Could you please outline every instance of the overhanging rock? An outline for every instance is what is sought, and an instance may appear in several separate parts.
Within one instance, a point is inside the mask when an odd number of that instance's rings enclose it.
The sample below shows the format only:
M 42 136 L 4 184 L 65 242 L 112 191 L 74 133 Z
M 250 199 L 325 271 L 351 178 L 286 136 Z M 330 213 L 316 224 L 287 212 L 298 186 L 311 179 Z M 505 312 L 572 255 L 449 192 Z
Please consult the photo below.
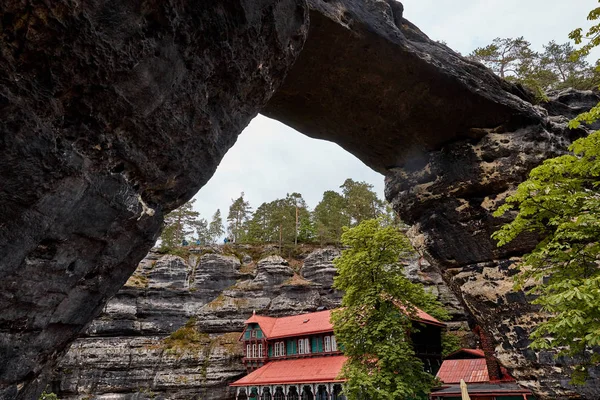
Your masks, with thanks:
M 600 395 L 599 374 L 593 371 L 591 379 L 583 388 L 569 385 L 569 361 L 555 360 L 550 353 L 536 353 L 528 349 L 528 333 L 540 318 L 523 293 L 513 293 L 508 267 L 535 244 L 535 237 L 524 237 L 499 250 L 490 236 L 505 220 L 496 219 L 491 214 L 531 170 L 545 159 L 563 153 L 570 141 L 586 132 L 567 130 L 567 119 L 599 102 L 598 96 L 591 92 L 564 92 L 538 106 L 532 106 L 532 96 L 521 87 L 502 80 L 481 65 L 465 59 L 444 45 L 431 40 L 402 16 L 403 6 L 394 0 L 309 0 L 311 25 L 305 47 L 280 90 L 274 95 L 263 113 L 281 121 L 312 137 L 336 142 L 372 168 L 386 175 L 386 196 L 405 221 L 413 225 L 411 232 L 413 244 L 426 255 L 430 262 L 444 272 L 445 279 L 480 325 L 496 340 L 496 354 L 519 380 L 542 398 L 552 399 L 578 397 L 597 399 Z
M 307 8 L 302 0 L 240 0 L 163 2 L 155 0 L 41 1 L 3 0 L 0 4 L 0 290 L 0 399 L 36 399 L 43 388 L 44 375 L 61 353 L 127 279 L 157 238 L 164 214 L 190 199 L 210 178 L 226 151 L 235 143 L 238 134 L 260 110 L 283 79 L 304 43 L 307 27 Z

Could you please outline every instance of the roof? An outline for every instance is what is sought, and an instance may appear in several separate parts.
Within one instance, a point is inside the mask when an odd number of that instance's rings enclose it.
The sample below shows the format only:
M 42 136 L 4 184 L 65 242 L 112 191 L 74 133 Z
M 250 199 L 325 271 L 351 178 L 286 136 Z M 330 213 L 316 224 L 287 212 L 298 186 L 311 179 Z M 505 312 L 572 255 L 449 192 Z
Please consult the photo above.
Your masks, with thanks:
M 472 384 L 467 384 L 468 393 L 472 395 L 479 394 L 495 395 L 518 394 L 533 394 L 530 390 L 522 387 L 515 383 L 474 383 Z M 434 389 L 429 397 L 453 397 L 460 396 L 461 391 L 460 384 L 454 385 L 446 385 L 439 389 Z
M 333 332 L 333 326 L 331 322 L 331 310 L 316 312 L 277 318 L 261 316 L 255 314 L 245 321 L 246 324 L 257 323 L 266 337 L 271 339 L 328 332 Z M 425 323 L 443 327 L 445 325 L 430 315 L 418 309 L 417 308 L 418 321 Z
M 347 357 L 343 356 L 332 356 L 328 357 L 302 358 L 272 361 L 268 363 L 244 377 L 233 383 L 229 386 L 246 386 L 276 384 L 292 384 L 307 383 L 330 382 L 343 382 L 343 380 L 337 378 Z
M 479 349 L 469 349 L 463 348 L 461 349 L 456 351 L 452 353 L 451 353 L 445 357 L 445 360 L 455 359 L 476 358 L 485 358 L 485 354 L 483 350 Z
M 436 376 L 444 383 L 459 383 L 462 378 L 466 383 L 483 382 L 490 382 L 485 358 L 478 358 L 476 359 L 444 360 Z

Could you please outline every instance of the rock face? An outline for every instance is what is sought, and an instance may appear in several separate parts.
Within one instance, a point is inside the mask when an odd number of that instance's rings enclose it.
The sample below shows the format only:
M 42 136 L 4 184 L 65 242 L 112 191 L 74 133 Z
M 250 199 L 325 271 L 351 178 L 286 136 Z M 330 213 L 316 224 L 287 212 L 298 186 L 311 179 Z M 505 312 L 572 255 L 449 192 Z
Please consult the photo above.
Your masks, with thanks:
M 520 382 L 534 390 L 539 397 L 551 399 L 578 397 L 593 399 L 600 398 L 600 371 L 593 371 L 587 386 L 575 387 L 569 385 L 569 360 L 554 360 L 550 354 L 533 352 L 527 348 L 529 332 L 540 318 L 522 293 L 513 293 L 508 267 L 534 246 L 536 237 L 524 237 L 499 250 L 489 236 L 507 219 L 495 219 L 492 213 L 533 168 L 547 158 L 562 154 L 572 140 L 586 134 L 586 128 L 572 131 L 567 128 L 567 120 L 600 101 L 597 93 L 570 91 L 551 94 L 547 102 L 534 107 L 531 95 L 521 87 L 502 81 L 481 65 L 465 59 L 445 46 L 431 40 L 403 17 L 401 6 L 393 0 L 309 0 L 311 24 L 306 45 L 283 85 L 262 112 L 290 125 L 307 135 L 336 142 L 374 169 L 386 174 L 386 196 L 406 223 L 412 224 L 411 234 L 413 243 L 468 309 L 473 318 L 496 343 L 496 355 Z
M 284 78 L 305 40 L 307 11 L 302 0 L 240 0 L 163 2 L 143 0 L 79 2 L 4 0 L 1 5 L 0 168 L 0 261 L 0 398 L 34 398 L 41 391 L 45 371 L 125 281 L 156 238 L 163 214 L 189 199 L 207 181 L 243 126 L 262 108 Z M 546 398 L 600 397 L 600 381 L 595 370 L 587 387 L 573 388 L 567 384 L 568 366 L 526 349 L 527 333 L 538 316 L 522 295 L 510 292 L 506 270 L 514 258 L 531 248 L 535 238 L 527 238 L 499 250 L 488 237 L 502 221 L 492 218 L 492 211 L 541 160 L 561 153 L 572 139 L 587 132 L 567 130 L 565 119 L 599 100 L 594 93 L 561 92 L 540 107 L 532 106 L 530 94 L 430 39 L 402 16 L 403 7 L 393 0 L 309 0 L 311 25 L 304 51 L 264 112 L 313 137 L 334 141 L 386 176 L 386 195 L 406 222 L 413 224 L 412 239 L 485 330 L 497 340 L 496 353 L 518 379 Z M 297 273 L 278 286 L 266 273 L 261 279 L 224 292 L 223 305 L 216 308 L 225 315 L 247 301 L 276 313 L 299 303 L 313 305 L 330 302 Z M 277 297 L 267 302 L 258 290 L 271 284 Z M 172 275 L 167 265 L 160 274 Z
M 216 252 L 202 255 L 207 249 L 192 252 L 185 260 L 180 257 L 150 253 L 140 264 L 125 286 L 107 304 L 102 314 L 94 320 L 83 336 L 76 340 L 62 360 L 52 379 L 50 389 L 66 400 L 86 398 L 120 400 L 147 399 L 202 399 L 227 400 L 236 397 L 226 385 L 246 373 L 241 358 L 241 346 L 238 341 L 245 321 L 254 311 L 277 316 L 313 311 L 322 305 L 329 308 L 339 305 L 340 295 L 331 288 L 332 277 L 335 272 L 332 261 L 340 252 L 334 248 L 316 249 L 294 271 L 281 256 L 268 256 L 255 261 L 245 256 L 245 264 L 235 257 L 220 254 L 221 249 L 215 248 Z M 311 279 L 304 275 L 305 270 L 311 270 Z M 312 260 L 319 260 L 318 267 Z
M 184 203 L 209 180 L 226 151 L 235 143 L 238 134 L 267 102 L 301 49 L 306 33 L 307 13 L 303 0 L 224 0 L 216 2 L 181 1 L 167 4 L 152 0 L 96 1 L 90 2 L 5 0 L 0 4 L 0 143 L 2 184 L 0 188 L 0 349 L 0 398 L 35 399 L 44 385 L 33 385 L 131 274 L 157 238 L 163 214 Z

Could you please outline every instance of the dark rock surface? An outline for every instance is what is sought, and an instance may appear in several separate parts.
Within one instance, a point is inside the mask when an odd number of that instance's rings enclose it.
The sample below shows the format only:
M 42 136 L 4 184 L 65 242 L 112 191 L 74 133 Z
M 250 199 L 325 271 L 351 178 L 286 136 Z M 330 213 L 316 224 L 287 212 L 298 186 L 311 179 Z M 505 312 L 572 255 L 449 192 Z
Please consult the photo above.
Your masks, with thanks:
M 584 105 L 599 101 L 599 97 L 592 93 L 576 93 L 569 91 L 557 95 L 541 108 L 535 111 L 545 117 L 538 123 L 522 126 L 517 129 L 501 126 L 478 139 L 457 140 L 429 153 L 422 168 L 397 167 L 389 169 L 386 176 L 386 196 L 405 221 L 413 225 L 409 233 L 413 243 L 435 268 L 440 270 L 444 279 L 475 319 L 496 342 L 496 355 L 504 366 L 508 368 L 520 383 L 530 388 L 542 399 L 557 399 L 578 398 L 595 399 L 600 396 L 600 371 L 593 371 L 585 386 L 573 386 L 568 383 L 571 369 L 569 360 L 554 359 L 548 352 L 535 352 L 528 348 L 530 331 L 541 319 L 536 308 L 529 303 L 524 293 L 514 292 L 510 266 L 519 261 L 519 256 L 533 248 L 537 237 L 520 237 L 508 246 L 498 248 L 490 236 L 508 218 L 496 219 L 491 215 L 517 185 L 527 177 L 529 171 L 548 157 L 562 154 L 571 140 L 585 133 L 583 129 L 569 132 L 566 117 L 552 114 L 559 110 L 571 115 Z
M 285 82 L 261 113 L 279 120 L 310 136 L 335 142 L 359 158 L 372 168 L 385 174 L 388 168 L 411 165 L 418 170 L 429 152 L 453 140 L 481 137 L 487 130 L 502 125 L 519 126 L 541 119 L 528 101 L 530 95 L 521 88 L 500 79 L 480 64 L 465 59 L 444 45 L 431 40 L 416 27 L 399 15 L 398 3 L 393 0 L 309 0 L 311 22 L 308 39 L 303 50 Z
M 0 8 L 0 200 L 0 398 L 33 399 L 43 387 L 34 383 L 127 279 L 157 238 L 163 214 L 187 201 L 210 178 L 226 151 L 279 85 L 302 47 L 306 32 L 307 13 L 302 0 L 266 0 L 254 3 L 244 0 L 162 2 L 153 0 L 93 1 L 89 2 L 2 0 Z
M 207 181 L 241 129 L 268 101 L 295 59 L 306 34 L 306 11 L 302 0 L 240 0 L 164 2 L 145 0 L 79 2 L 4 0 L 0 6 L 0 175 L 0 274 L 0 398 L 34 399 L 43 386 L 45 372 L 125 281 L 157 237 L 163 214 L 189 199 Z M 532 246 L 536 238 L 526 238 L 500 250 L 488 237 L 501 222 L 490 214 L 532 168 L 546 158 L 562 153 L 570 141 L 586 130 L 568 131 L 565 120 L 599 99 L 595 93 L 566 92 L 552 95 L 550 101 L 536 108 L 524 88 L 502 81 L 478 63 L 469 62 L 443 45 L 430 40 L 405 18 L 410 12 L 391 0 L 309 0 L 311 24 L 307 44 L 283 85 L 263 112 L 313 137 L 334 141 L 386 176 L 386 195 L 411 228 L 412 239 L 478 322 L 497 340 L 497 354 L 514 375 L 544 398 L 600 397 L 600 381 L 595 371 L 588 385 L 577 389 L 568 385 L 568 364 L 527 350 L 527 333 L 538 317 L 522 295 L 511 292 L 507 266 Z M 301 304 L 325 304 L 320 287 L 296 274 L 279 285 L 276 298 L 268 301 L 258 293 L 262 282 L 224 292 L 224 306 L 216 308 L 225 315 L 247 302 L 277 312 Z M 186 284 L 174 264 L 165 264 L 156 274 L 175 278 L 173 291 Z

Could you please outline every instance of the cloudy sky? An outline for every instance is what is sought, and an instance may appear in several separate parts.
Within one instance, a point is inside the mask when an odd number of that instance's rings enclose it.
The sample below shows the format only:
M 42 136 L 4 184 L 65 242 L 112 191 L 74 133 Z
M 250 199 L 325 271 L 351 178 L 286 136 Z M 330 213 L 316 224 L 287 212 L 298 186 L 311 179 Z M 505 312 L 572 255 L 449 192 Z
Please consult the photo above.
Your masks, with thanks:
M 346 178 L 370 182 L 383 199 L 383 176 L 371 170 L 360 161 L 335 144 L 328 142 L 309 138 L 278 122 L 259 115 L 245 129 L 234 146 L 225 156 L 212 179 L 196 196 L 195 208 L 208 220 L 219 207 L 225 218 L 232 200 L 243 191 L 254 210 L 263 202 L 285 197 L 286 193 L 301 192 L 311 209 L 319 202 L 324 191 L 337 190 Z M 542 45 L 553 39 L 560 43 L 568 41 L 568 33 L 573 29 L 582 25 L 587 27 L 586 18 L 588 11 L 599 4 L 594 0 L 403 0 L 404 8 L 404 17 L 414 23 L 432 39 L 445 41 L 449 47 L 463 54 L 467 54 L 477 47 L 487 45 L 496 37 L 512 37 L 525 36 L 535 50 L 542 50 Z

